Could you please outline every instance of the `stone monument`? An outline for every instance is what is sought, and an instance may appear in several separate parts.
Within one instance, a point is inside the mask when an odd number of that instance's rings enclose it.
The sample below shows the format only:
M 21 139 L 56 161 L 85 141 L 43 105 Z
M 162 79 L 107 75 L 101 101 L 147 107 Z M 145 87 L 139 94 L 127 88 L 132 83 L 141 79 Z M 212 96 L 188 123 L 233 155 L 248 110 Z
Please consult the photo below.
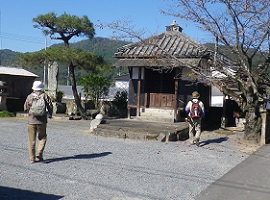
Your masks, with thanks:
M 53 64 L 49 63 L 48 66 L 48 95 L 54 100 L 58 99 L 57 98 L 58 79 L 58 75 L 59 71 L 58 63 L 56 62 L 51 63 Z
M 54 63 L 49 63 L 48 68 L 48 94 L 51 98 L 53 102 L 53 112 L 54 114 L 59 113 L 65 113 L 66 111 L 66 104 L 61 102 L 58 97 L 59 97 L 59 92 L 57 91 L 58 87 L 58 79 L 59 67 L 57 62 L 52 62 Z

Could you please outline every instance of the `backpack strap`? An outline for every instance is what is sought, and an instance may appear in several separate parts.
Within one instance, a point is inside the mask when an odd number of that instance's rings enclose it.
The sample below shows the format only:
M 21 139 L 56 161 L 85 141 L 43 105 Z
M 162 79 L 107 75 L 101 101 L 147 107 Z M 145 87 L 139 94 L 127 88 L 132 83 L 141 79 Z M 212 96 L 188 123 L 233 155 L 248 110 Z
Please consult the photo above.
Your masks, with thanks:
M 199 100 L 195 101 L 197 102 L 193 101 L 193 99 L 189 101 L 191 101 L 191 108 L 193 103 L 198 103 L 199 105 L 200 101 Z

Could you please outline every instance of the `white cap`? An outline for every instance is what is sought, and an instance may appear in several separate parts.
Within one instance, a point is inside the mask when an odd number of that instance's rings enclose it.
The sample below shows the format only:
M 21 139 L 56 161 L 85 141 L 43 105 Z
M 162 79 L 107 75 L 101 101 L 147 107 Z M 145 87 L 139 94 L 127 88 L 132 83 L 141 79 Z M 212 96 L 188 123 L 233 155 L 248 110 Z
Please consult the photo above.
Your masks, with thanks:
M 43 89 L 44 87 L 44 86 L 41 81 L 35 81 L 33 84 L 32 90 L 33 88 L 34 91 L 38 91 Z

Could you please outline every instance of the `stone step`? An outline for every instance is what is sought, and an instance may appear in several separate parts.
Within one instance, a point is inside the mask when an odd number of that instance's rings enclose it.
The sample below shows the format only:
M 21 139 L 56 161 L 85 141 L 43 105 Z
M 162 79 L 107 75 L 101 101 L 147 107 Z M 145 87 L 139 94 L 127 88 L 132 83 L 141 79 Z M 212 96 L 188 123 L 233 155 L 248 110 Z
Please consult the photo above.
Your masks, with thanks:
M 187 138 L 188 134 L 188 126 L 185 122 L 172 123 L 152 122 L 142 121 L 135 119 L 116 119 L 112 120 L 106 120 L 106 123 L 101 124 L 96 128 L 94 132 L 96 135 L 108 137 L 124 138 L 124 139 L 128 138 L 131 139 L 144 140 L 175 141 L 179 136 L 179 139 Z
M 174 121 L 174 117 L 172 116 L 164 116 L 148 115 L 140 115 L 142 116 L 138 116 L 135 118 L 141 121 L 150 121 L 159 123 L 160 122 L 173 123 Z

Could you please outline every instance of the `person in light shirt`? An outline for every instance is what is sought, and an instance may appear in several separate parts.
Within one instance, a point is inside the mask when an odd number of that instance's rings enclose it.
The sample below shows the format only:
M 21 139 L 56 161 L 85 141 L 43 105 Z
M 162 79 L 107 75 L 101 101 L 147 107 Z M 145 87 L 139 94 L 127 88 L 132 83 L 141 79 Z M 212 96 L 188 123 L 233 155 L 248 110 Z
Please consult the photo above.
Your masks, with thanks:
M 189 124 L 189 136 L 190 144 L 196 144 L 198 147 L 201 133 L 201 119 L 206 116 L 205 115 L 204 105 L 202 101 L 199 100 L 200 94 L 196 91 L 195 90 L 192 94 L 192 100 L 190 100 L 187 104 L 185 108 L 185 110 L 188 116 L 188 118 L 186 118 L 186 122 L 187 120 Z
M 33 92 L 27 96 L 27 98 L 24 104 L 24 111 L 29 113 L 28 114 L 28 147 L 29 151 L 30 163 L 35 163 L 37 157 L 37 161 L 43 161 L 43 152 L 46 144 L 47 138 L 46 130 L 47 124 L 47 118 L 48 116 L 52 116 L 53 109 L 53 105 L 50 98 L 47 94 L 42 91 L 44 87 L 44 86 L 41 81 L 35 81 L 32 88 Z M 36 96 L 43 98 L 44 98 L 46 109 L 48 113 L 46 113 L 42 116 L 35 116 L 29 112 L 34 100 Z M 35 147 L 36 145 L 36 137 L 38 137 L 39 141 L 38 147 L 37 150 L 37 155 L 35 155 L 36 151 Z

